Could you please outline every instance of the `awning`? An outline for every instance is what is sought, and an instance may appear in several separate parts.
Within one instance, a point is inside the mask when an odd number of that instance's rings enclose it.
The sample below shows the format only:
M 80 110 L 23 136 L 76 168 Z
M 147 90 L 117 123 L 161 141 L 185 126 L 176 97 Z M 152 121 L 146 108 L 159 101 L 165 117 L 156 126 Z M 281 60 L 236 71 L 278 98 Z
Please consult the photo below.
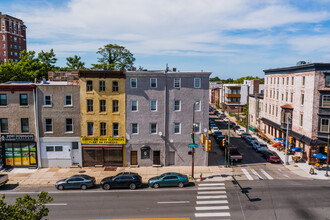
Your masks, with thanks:
M 293 106 L 289 104 L 285 104 L 285 105 L 280 106 L 281 108 L 292 109 L 293 109 Z
M 281 143 L 279 142 L 276 143 L 271 146 L 276 147 L 281 145 Z
M 313 157 L 320 159 L 327 159 L 327 156 L 320 153 L 313 153 L 313 155 L 312 153 Z
M 302 148 L 291 148 L 290 150 L 294 152 L 304 152 L 304 149 Z
M 92 145 L 82 145 L 83 148 L 121 148 L 124 146 L 122 145 L 94 145 L 90 144 Z
M 252 131 L 254 131 L 256 128 L 252 126 L 249 126 L 249 130 Z

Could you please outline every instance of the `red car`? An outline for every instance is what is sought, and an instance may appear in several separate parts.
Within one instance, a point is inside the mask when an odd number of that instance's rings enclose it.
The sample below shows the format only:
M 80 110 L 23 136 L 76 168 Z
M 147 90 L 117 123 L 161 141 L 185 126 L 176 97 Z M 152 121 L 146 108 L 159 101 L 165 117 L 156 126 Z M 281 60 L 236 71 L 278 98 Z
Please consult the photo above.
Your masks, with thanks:
M 264 151 L 263 153 L 263 157 L 268 161 L 266 162 L 275 163 L 281 163 L 281 158 L 276 154 L 278 153 L 269 150 L 268 151 Z

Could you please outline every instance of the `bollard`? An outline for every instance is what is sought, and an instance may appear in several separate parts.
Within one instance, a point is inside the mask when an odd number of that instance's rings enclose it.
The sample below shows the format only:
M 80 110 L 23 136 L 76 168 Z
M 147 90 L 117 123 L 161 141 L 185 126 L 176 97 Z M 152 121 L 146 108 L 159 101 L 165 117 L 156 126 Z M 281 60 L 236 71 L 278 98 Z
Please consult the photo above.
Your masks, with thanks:
M 203 178 L 202 176 L 202 173 L 200 173 L 200 178 L 201 182 Z

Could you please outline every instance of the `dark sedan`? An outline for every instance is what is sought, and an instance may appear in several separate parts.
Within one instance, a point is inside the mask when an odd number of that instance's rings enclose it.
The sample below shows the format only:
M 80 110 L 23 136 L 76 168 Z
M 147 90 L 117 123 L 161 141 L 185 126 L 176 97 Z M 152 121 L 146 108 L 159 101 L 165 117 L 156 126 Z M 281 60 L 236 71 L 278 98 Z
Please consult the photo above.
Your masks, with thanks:
M 100 183 L 103 189 L 108 190 L 112 189 L 113 188 L 128 188 L 133 190 L 137 188 L 142 186 L 142 177 L 136 173 L 130 172 L 123 172 L 121 173 L 120 173 L 115 176 L 105 177 L 107 178 L 102 179 L 101 183 Z
M 148 180 L 148 184 L 149 186 L 154 188 L 158 188 L 162 186 L 177 186 L 181 188 L 189 184 L 188 176 L 178 173 L 174 173 L 165 173 L 159 176 L 153 177 Z
M 84 190 L 85 190 L 88 188 L 94 187 L 95 183 L 95 178 L 87 175 L 75 175 L 68 178 L 60 180 L 56 182 L 55 187 L 59 190 L 67 189 L 72 188 L 80 188 Z

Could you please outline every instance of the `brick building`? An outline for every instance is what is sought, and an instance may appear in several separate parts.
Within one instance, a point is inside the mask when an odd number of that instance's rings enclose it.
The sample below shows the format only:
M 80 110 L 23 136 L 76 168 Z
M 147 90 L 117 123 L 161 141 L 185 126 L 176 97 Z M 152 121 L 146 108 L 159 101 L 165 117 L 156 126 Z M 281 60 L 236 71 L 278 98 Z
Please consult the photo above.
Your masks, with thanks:
M 20 60 L 20 52 L 24 50 L 26 50 L 26 26 L 25 26 L 23 21 L 9 15 L 3 14 L 2 15 L 0 11 L 0 26 L 1 30 L 0 35 L 0 63 L 5 62 L 6 62 L 10 59 L 16 62 Z

